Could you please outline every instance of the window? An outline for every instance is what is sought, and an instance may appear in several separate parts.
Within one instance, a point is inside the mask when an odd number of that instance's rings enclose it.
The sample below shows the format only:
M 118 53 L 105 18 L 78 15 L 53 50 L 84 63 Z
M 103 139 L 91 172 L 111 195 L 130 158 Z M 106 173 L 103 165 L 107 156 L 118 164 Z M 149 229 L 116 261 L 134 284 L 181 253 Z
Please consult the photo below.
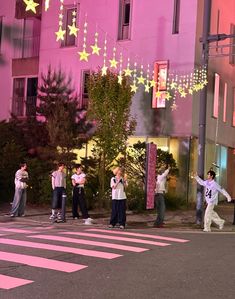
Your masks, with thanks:
M 30 18 L 22 20 L 22 30 L 16 33 L 16 37 L 14 39 L 14 58 L 18 59 L 22 58 L 39 57 L 40 41 L 41 20 L 37 18 Z
M 131 1 L 133 0 L 120 0 L 119 19 L 119 29 L 118 38 L 119 40 L 123 40 L 130 39 L 130 32 L 131 14 Z
M 227 83 L 225 83 L 224 88 L 224 95 L 223 110 L 223 122 L 226 122 L 226 118 L 227 106 Z
M 179 32 L 180 15 L 180 0 L 174 0 L 173 17 L 173 23 L 172 30 L 172 34 L 178 34 Z
M 229 62 L 231 65 L 235 65 L 235 37 L 232 37 L 230 41 L 232 45 L 230 48 L 230 51 Z M 231 34 L 235 35 L 235 25 L 233 24 L 231 24 L 230 29 L 230 34 Z
M 88 94 L 88 90 L 87 86 L 90 74 L 90 70 L 85 70 L 82 72 L 81 89 L 81 98 L 80 107 L 83 108 L 87 108 L 88 106 L 89 98 Z
M 153 87 L 152 100 L 152 108 L 166 108 L 166 94 L 167 86 L 168 66 L 168 61 L 158 61 L 154 63 L 154 79 L 156 83 L 156 85 L 157 86 Z
M 213 111 L 213 116 L 214 118 L 218 118 L 219 106 L 219 92 L 220 78 L 219 74 L 215 73 L 214 90 L 214 94 Z
M 38 78 L 14 78 L 13 84 L 13 88 L 12 109 L 12 114 L 18 117 L 33 116 L 37 115 L 36 114 L 36 106 L 37 92 Z
M 77 8 L 73 7 L 65 7 L 64 19 L 63 26 L 63 30 L 67 31 L 65 33 L 64 41 L 62 41 L 61 46 L 64 47 L 75 46 L 76 44 L 76 38 L 74 35 L 70 35 L 69 33 L 70 31 L 68 25 L 72 25 L 72 19 L 74 18 L 73 13 L 75 9 L 76 13 L 78 11 Z M 78 22 L 78 14 L 76 20 L 76 22 Z
M 232 126 L 235 127 L 235 88 L 233 88 L 233 109 L 232 122 Z
M 1 55 L 1 50 L 2 38 L 2 34 L 3 22 L 3 18 L 4 17 L 0 16 L 0 53 Z

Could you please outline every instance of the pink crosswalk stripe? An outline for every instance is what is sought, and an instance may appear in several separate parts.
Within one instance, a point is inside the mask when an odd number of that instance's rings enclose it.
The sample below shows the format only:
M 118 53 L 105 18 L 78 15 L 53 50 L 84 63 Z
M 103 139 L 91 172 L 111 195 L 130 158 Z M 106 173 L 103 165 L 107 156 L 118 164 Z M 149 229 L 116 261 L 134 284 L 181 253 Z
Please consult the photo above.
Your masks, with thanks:
M 166 243 L 158 242 L 147 240 L 140 239 L 134 238 L 129 238 L 117 236 L 113 236 L 102 234 L 85 233 L 81 232 L 61 232 L 62 234 L 71 235 L 84 236 L 88 237 L 101 238 L 112 240 L 123 241 L 136 243 L 153 245 L 158 246 L 165 247 L 163 246 L 168 246 L 171 244 Z
M 26 234 L 35 233 L 35 231 L 31 230 L 18 229 L 12 228 L 2 228 L 1 226 L 0 231 L 8 232 L 19 233 Z
M 92 250 L 88 250 L 75 248 L 63 246 L 54 245 L 50 244 L 40 243 L 24 241 L 22 241 L 14 239 L 1 238 L 0 240 L 0 244 L 5 244 L 9 245 L 27 247 L 32 248 L 49 250 L 61 252 L 65 252 L 74 254 L 100 258 L 109 259 L 113 259 L 119 257 L 123 255 L 106 252 Z
M 176 242 L 183 243 L 189 242 L 189 240 L 182 239 L 170 237 L 166 237 L 157 235 L 145 234 L 129 232 L 117 231 L 110 230 L 112 231 L 110 231 L 102 229 L 88 229 L 85 231 L 94 232 L 102 232 L 113 234 L 124 235 L 140 237 L 156 239 L 160 240 Z
M 12 253 L 11 253 L 0 251 L 0 260 L 13 262 L 17 263 L 24 264 L 35 267 L 43 268 L 65 272 L 69 273 L 81 270 L 87 267 L 88 266 L 83 265 L 65 262 L 49 259 L 35 256 Z
M 9 276 L 0 274 L 0 289 L 5 289 L 7 290 L 32 283 L 34 281 L 30 280 L 22 279 Z
M 34 235 L 32 236 L 28 236 L 31 238 L 36 238 L 49 240 L 65 242 L 88 245 L 97 246 L 108 248 L 116 249 L 133 252 L 143 252 L 149 250 L 149 249 L 142 248 L 140 247 L 136 247 L 123 245 L 110 243 L 104 242 L 99 242 L 81 239 L 77 239 L 65 237 L 50 235 Z

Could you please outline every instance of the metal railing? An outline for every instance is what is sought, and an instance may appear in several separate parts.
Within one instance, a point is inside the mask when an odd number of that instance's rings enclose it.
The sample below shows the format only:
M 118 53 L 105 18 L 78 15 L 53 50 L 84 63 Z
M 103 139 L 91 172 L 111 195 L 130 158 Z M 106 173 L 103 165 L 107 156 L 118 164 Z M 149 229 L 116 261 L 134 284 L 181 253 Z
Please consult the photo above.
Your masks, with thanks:
M 36 108 L 37 96 L 23 97 L 18 97 L 16 96 L 12 98 L 12 114 L 17 117 L 26 117 L 35 116 L 36 114 Z
M 13 40 L 14 44 L 14 54 L 13 58 L 17 59 L 24 58 L 38 57 L 39 56 L 40 42 L 40 36 L 35 36 L 37 37 L 25 37 L 21 39 L 15 39 Z

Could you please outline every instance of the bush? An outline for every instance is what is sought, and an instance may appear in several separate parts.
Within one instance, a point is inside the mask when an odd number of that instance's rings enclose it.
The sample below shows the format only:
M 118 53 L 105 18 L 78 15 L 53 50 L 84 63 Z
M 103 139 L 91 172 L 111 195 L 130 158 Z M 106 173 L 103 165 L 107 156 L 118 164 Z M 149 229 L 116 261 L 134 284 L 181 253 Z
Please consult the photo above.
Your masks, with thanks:
M 133 181 L 129 181 L 128 183 L 128 187 L 126 188 L 127 202 L 127 208 L 133 211 L 139 212 L 144 211 L 146 206 L 145 199 L 145 194 L 143 188 L 138 185 L 134 182 Z
M 166 209 L 171 210 L 176 210 L 186 206 L 186 200 L 181 197 L 172 195 L 168 193 L 166 193 L 165 196 Z

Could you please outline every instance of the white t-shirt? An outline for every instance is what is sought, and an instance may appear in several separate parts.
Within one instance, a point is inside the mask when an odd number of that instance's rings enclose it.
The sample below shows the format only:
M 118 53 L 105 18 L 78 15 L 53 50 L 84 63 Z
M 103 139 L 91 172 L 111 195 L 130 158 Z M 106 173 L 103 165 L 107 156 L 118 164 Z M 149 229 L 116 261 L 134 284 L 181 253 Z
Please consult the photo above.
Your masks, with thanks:
M 112 200 L 121 200 L 126 199 L 126 195 L 124 189 L 124 184 L 123 182 L 124 180 L 125 179 L 121 178 L 122 182 L 119 182 L 117 186 L 115 187 L 117 188 L 112 188 L 116 183 L 117 182 L 117 178 L 116 177 L 112 177 L 111 179 L 110 186 L 112 189 Z
M 84 184 L 80 184 L 81 179 L 84 179 L 86 176 L 86 174 L 84 173 L 79 174 L 79 175 L 76 173 L 72 175 L 71 178 L 71 179 L 75 181 L 76 185 L 77 183 L 79 187 L 84 187 Z
M 195 178 L 199 184 L 205 187 L 206 188 L 205 193 L 205 197 L 207 204 L 213 204 L 217 205 L 218 203 L 218 192 L 222 193 L 227 199 L 229 201 L 231 201 L 231 197 L 227 192 L 225 189 L 221 188 L 221 187 L 218 183 L 213 180 L 202 180 L 200 177 L 196 176 Z
M 52 173 L 52 188 L 54 189 L 56 187 L 62 187 L 66 188 L 66 174 L 62 171 L 57 170 Z
M 161 175 L 157 175 L 156 186 L 155 193 L 162 193 L 166 192 L 166 184 L 167 176 L 169 173 L 170 169 L 169 168 L 165 170 Z

